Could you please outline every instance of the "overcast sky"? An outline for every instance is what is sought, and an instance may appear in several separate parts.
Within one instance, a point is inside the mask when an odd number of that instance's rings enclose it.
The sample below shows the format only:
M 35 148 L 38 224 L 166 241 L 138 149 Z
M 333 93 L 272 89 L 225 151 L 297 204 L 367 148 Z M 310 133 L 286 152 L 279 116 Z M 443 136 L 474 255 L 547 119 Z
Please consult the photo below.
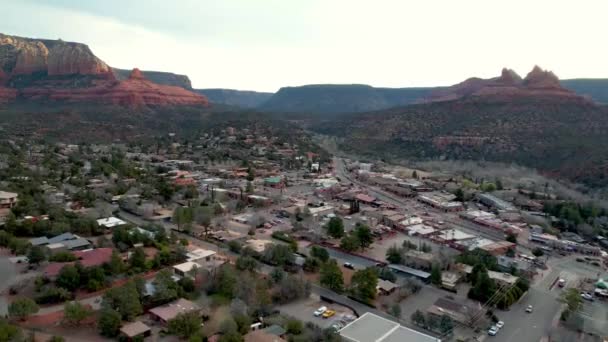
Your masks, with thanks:
M 187 74 L 196 88 L 229 88 L 274 91 L 281 87 L 318 83 L 358 83 L 392 87 L 450 85 L 472 76 L 487 77 L 498 75 L 503 65 L 512 68 L 523 76 L 536 64 L 553 71 L 561 78 L 590 77 L 608 77 L 607 13 L 608 0 L 512 0 L 508 1 L 476 0 L 165 0 L 0 0 L 2 11 L 0 33 L 83 42 L 89 45 L 95 54 L 112 67 L 167 71 Z

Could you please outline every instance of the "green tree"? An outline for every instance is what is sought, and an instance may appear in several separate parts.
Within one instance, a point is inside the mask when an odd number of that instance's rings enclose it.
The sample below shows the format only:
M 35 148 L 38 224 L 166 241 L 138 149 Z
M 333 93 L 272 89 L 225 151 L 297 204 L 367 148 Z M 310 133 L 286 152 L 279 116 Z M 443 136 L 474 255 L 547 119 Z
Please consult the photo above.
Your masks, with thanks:
M 295 258 L 293 252 L 289 246 L 281 244 L 274 244 L 266 249 L 262 258 L 266 262 L 274 265 L 278 265 L 280 266 L 293 263 Z
M 97 325 L 100 333 L 104 336 L 110 337 L 114 337 L 118 335 L 121 324 L 121 314 L 115 310 L 108 308 L 103 308 L 99 316 Z
M 131 255 L 129 260 L 131 268 L 137 272 L 141 272 L 146 271 L 146 256 L 144 251 L 142 247 L 137 247 Z
M 164 269 L 158 272 L 153 282 L 155 288 L 155 292 L 153 296 L 154 303 L 165 303 L 177 298 L 178 296 L 178 284 L 173 280 L 171 271 Z
M 220 336 L 219 341 L 220 342 L 242 342 L 243 340 L 243 336 L 239 333 L 236 331 L 231 331 Z
M 417 325 L 424 328 L 426 327 L 426 318 L 423 312 L 418 309 L 412 314 L 411 318 L 412 322 Z
M 352 234 L 351 234 L 344 236 L 341 240 L 340 244 L 340 248 L 348 252 L 351 252 L 355 251 L 360 248 L 360 243 L 356 235 Z
M 59 287 L 64 288 L 70 291 L 74 291 L 80 287 L 80 274 L 76 266 L 70 265 L 65 265 L 60 271 L 55 281 L 56 285 Z
M 168 330 L 170 334 L 175 335 L 183 339 L 196 334 L 200 331 L 202 322 L 200 316 L 194 312 L 188 313 L 180 313 L 173 319 L 168 322 Z
M 329 253 L 325 248 L 317 246 L 312 246 L 310 253 L 311 256 L 318 259 L 323 262 L 327 262 L 328 261 L 330 257 Z
M 122 273 L 126 270 L 126 266 L 122 258 L 119 253 L 115 250 L 113 250 L 109 264 L 109 269 L 112 275 L 118 275 Z
M 331 218 L 326 227 L 328 235 L 333 238 L 340 238 L 344 236 L 344 227 L 342 219 L 336 216 Z
M 247 256 L 239 256 L 236 261 L 236 268 L 242 271 L 255 271 L 257 267 L 257 262 L 254 258 Z
M 143 311 L 136 285 L 134 281 L 130 281 L 121 287 L 112 288 L 105 293 L 103 297 L 103 307 L 113 309 L 120 313 L 121 317 L 122 318 L 128 321 L 132 320 L 143 312 Z
M 86 318 L 91 314 L 91 311 L 85 306 L 79 302 L 75 301 L 71 302 L 67 302 L 64 306 L 64 321 L 69 324 L 74 325 L 78 325 Z
M 392 245 L 394 246 L 389 247 L 386 253 L 386 260 L 390 263 L 394 264 L 398 264 L 402 263 L 403 260 L 401 250 L 397 245 Z
M 298 335 L 301 334 L 304 328 L 302 322 L 296 319 L 291 319 L 287 321 L 286 325 L 286 329 L 287 333 L 294 335 Z
M 23 335 L 21 330 L 18 326 L 10 324 L 6 319 L 0 319 L 0 341 L 15 342 L 23 340 Z
M 254 192 L 254 188 L 253 185 L 251 181 L 248 181 L 246 187 L 246 193 L 251 194 L 255 193 Z
M 366 248 L 370 246 L 373 242 L 373 236 L 369 227 L 368 226 L 363 224 L 357 223 L 357 224 L 354 230 L 354 234 L 357 238 L 359 242 L 360 247 L 362 248 Z
M 514 243 L 516 244 L 517 242 L 517 236 L 515 234 L 509 233 L 506 238 L 505 240 L 509 242 Z
M 337 263 L 336 259 L 332 259 L 322 265 L 320 269 L 320 281 L 319 279 L 321 285 L 330 289 L 333 291 L 340 293 L 344 290 L 344 281 L 342 272 Z
M 456 195 L 455 200 L 457 201 L 464 202 L 465 200 L 465 196 L 464 192 L 462 188 L 458 188 L 454 193 L 455 197 Z
M 447 334 L 453 331 L 454 325 L 453 321 L 451 317 L 445 314 L 440 317 L 439 324 L 439 331 L 443 334 Z
M 44 252 L 43 248 L 39 246 L 32 246 L 29 251 L 27 256 L 30 264 L 38 264 L 46 259 L 46 255 Z
M 8 309 L 8 315 L 11 317 L 17 318 L 21 320 L 25 319 L 28 316 L 38 312 L 39 308 L 37 304 L 31 299 L 26 297 L 16 298 L 9 306 Z
M 356 271 L 353 275 L 351 281 L 351 287 L 350 289 L 354 297 L 355 297 L 365 302 L 371 302 L 375 298 L 377 290 L 378 278 L 377 271 L 373 268 L 367 268 L 365 269 Z
M 431 246 L 425 243 L 422 243 L 420 250 L 425 253 L 429 253 L 433 251 L 432 250 Z
M 568 313 L 572 313 L 576 312 L 581 308 L 582 304 L 582 299 L 580 295 L 578 290 L 574 288 L 569 288 L 561 293 L 559 300 L 563 303 L 567 305 L 567 309 Z
M 537 247 L 532 251 L 533 256 L 540 257 L 544 255 L 544 251 L 541 248 Z
M 306 258 L 304 263 L 302 267 L 304 271 L 309 272 L 317 272 L 319 269 L 321 265 L 321 261 L 318 259 L 313 257 L 310 257 Z
M 442 284 L 442 276 L 441 269 L 438 264 L 434 263 L 432 266 L 431 271 L 431 275 L 430 277 L 431 283 L 438 286 Z
M 484 303 L 488 301 L 496 291 L 496 287 L 495 283 L 489 276 L 486 268 L 480 264 L 478 272 L 472 272 L 472 276 L 474 273 L 473 284 L 468 293 L 468 297 L 479 301 Z M 477 266 L 473 268 L 475 269 Z
M 400 318 L 402 313 L 401 306 L 397 303 L 393 303 L 395 304 L 392 304 L 389 310 L 389 314 L 397 318 Z

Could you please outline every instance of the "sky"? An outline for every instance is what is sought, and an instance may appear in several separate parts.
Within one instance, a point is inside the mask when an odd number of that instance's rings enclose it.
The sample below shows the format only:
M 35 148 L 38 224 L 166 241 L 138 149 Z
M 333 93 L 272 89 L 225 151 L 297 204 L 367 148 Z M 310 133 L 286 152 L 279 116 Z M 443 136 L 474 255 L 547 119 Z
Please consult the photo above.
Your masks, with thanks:
M 357 83 L 388 87 L 434 86 L 454 84 L 472 76 L 496 77 L 504 66 L 511 68 L 523 76 L 535 65 L 554 71 L 560 78 L 608 78 L 608 47 L 606 43 L 608 0 L 509 0 L 254 0 L 0 0 L 3 15 L 0 24 L 0 32 L 13 35 L 81 42 L 87 44 L 97 56 L 113 67 L 174 72 L 188 75 L 195 88 L 228 88 L 274 92 L 283 86 L 328 83 Z

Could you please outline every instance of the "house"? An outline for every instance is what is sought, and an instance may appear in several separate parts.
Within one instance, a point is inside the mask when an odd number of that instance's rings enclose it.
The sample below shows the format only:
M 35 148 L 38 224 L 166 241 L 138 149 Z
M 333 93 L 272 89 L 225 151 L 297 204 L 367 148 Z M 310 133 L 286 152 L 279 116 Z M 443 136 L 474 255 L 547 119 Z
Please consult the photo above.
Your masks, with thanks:
M 151 335 L 151 328 L 145 324 L 139 321 L 134 322 L 123 325 L 120 329 L 121 340 L 125 339 L 128 341 L 140 340 Z
M 197 304 L 185 299 L 181 298 L 170 303 L 160 306 L 154 308 L 149 310 L 150 317 L 154 320 L 159 321 L 164 324 L 173 319 L 179 314 L 184 313 L 188 313 L 195 312 L 200 313 L 201 309 Z
M 421 251 L 415 250 L 409 250 L 404 255 L 405 259 L 405 263 L 409 266 L 420 269 L 431 269 L 432 265 L 435 260 L 434 254 L 430 253 L 426 253 Z
M 194 262 L 189 261 L 176 265 L 174 265 L 173 268 L 175 274 L 181 277 L 189 277 L 193 278 L 193 274 L 200 266 L 200 265 Z
M 273 177 L 268 177 L 264 179 L 264 185 L 276 188 L 282 187 L 283 183 L 283 181 L 281 177 L 277 176 Z
M 18 198 L 18 194 L 16 193 L 8 192 L 4 191 L 0 191 L 0 209 L 10 209 L 14 208 L 17 204 Z
M 510 286 L 515 284 L 519 278 L 508 273 L 492 271 L 488 271 L 488 275 L 490 279 L 493 279 L 498 286 Z
M 107 229 L 113 228 L 117 226 L 125 225 L 127 223 L 126 222 L 122 220 L 115 217 L 110 217 L 106 218 L 98 219 L 97 222 L 98 225 L 106 228 Z
M 480 248 L 485 251 L 494 256 L 497 256 L 506 254 L 508 250 L 513 250 L 516 248 L 516 244 L 511 242 L 505 241 L 499 241 L 491 244 L 485 245 L 481 247 Z
M 487 193 L 481 193 L 476 196 L 478 201 L 488 207 L 493 208 L 499 211 L 515 211 L 516 209 L 514 205 L 495 196 Z
M 462 274 L 461 274 L 454 272 L 445 271 L 441 273 L 441 275 L 442 287 L 447 290 L 455 292 L 457 290 L 456 288 L 458 284 L 462 278 Z
M 436 193 L 429 193 L 423 194 L 425 195 L 420 194 L 417 199 L 420 202 L 440 210 L 447 212 L 455 212 L 464 210 L 463 203 L 455 201 L 454 202 L 455 196 L 443 193 Z
M 110 261 L 111 257 L 113 251 L 112 248 L 98 248 L 98 249 L 78 251 L 71 253 L 78 258 L 78 262 L 84 267 L 87 268 L 96 266 L 100 266 Z M 44 275 L 50 278 L 57 276 L 63 267 L 74 264 L 74 262 L 69 262 L 65 263 L 61 262 L 52 262 L 47 265 L 44 271 Z
M 394 292 L 399 286 L 393 282 L 381 279 L 378 279 L 378 284 L 376 288 L 377 289 L 377 293 L 381 295 L 388 295 Z
M 197 263 L 207 261 L 211 261 L 212 257 L 217 254 L 216 253 L 215 251 L 203 249 L 201 248 L 196 248 L 186 253 L 187 261 L 191 262 L 195 262 Z
M 446 315 L 456 322 L 463 324 L 468 324 L 472 317 L 478 316 L 480 309 L 478 308 L 472 307 L 459 303 L 454 300 L 444 297 L 436 300 L 434 304 L 430 306 L 427 310 L 428 314 L 436 316 L 438 318 L 444 315 Z
M 524 259 L 517 259 L 505 256 L 499 256 L 497 259 L 497 263 L 500 270 L 504 272 L 509 272 L 513 269 L 516 269 L 524 275 L 531 275 L 535 272 L 534 269 L 535 268 L 532 262 Z
M 430 273 L 414 269 L 403 265 L 395 264 L 388 264 L 388 268 L 395 272 L 395 274 L 402 276 L 416 278 L 426 283 L 429 283 L 431 274 Z
M 379 316 L 370 312 L 366 313 L 340 330 L 339 333 L 343 341 L 350 342 L 391 342 L 395 341 L 422 342 L 440 342 L 442 340 L 418 331 L 402 326 L 398 323 L 388 319 Z

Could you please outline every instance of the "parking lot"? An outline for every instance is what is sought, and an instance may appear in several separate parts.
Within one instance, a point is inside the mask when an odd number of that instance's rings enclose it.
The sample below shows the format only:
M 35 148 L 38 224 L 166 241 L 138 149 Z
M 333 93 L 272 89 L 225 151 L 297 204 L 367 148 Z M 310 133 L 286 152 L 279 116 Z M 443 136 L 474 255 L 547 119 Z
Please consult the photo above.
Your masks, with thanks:
M 306 322 L 311 322 L 322 328 L 328 328 L 342 320 L 343 325 L 355 317 L 352 310 L 338 304 L 334 304 L 322 301 L 318 296 L 313 295 L 305 300 L 301 300 L 280 306 L 279 309 L 282 313 Z M 314 311 L 323 306 L 327 307 L 327 309 L 335 311 L 335 313 L 332 317 L 324 318 L 321 316 L 315 316 Z

